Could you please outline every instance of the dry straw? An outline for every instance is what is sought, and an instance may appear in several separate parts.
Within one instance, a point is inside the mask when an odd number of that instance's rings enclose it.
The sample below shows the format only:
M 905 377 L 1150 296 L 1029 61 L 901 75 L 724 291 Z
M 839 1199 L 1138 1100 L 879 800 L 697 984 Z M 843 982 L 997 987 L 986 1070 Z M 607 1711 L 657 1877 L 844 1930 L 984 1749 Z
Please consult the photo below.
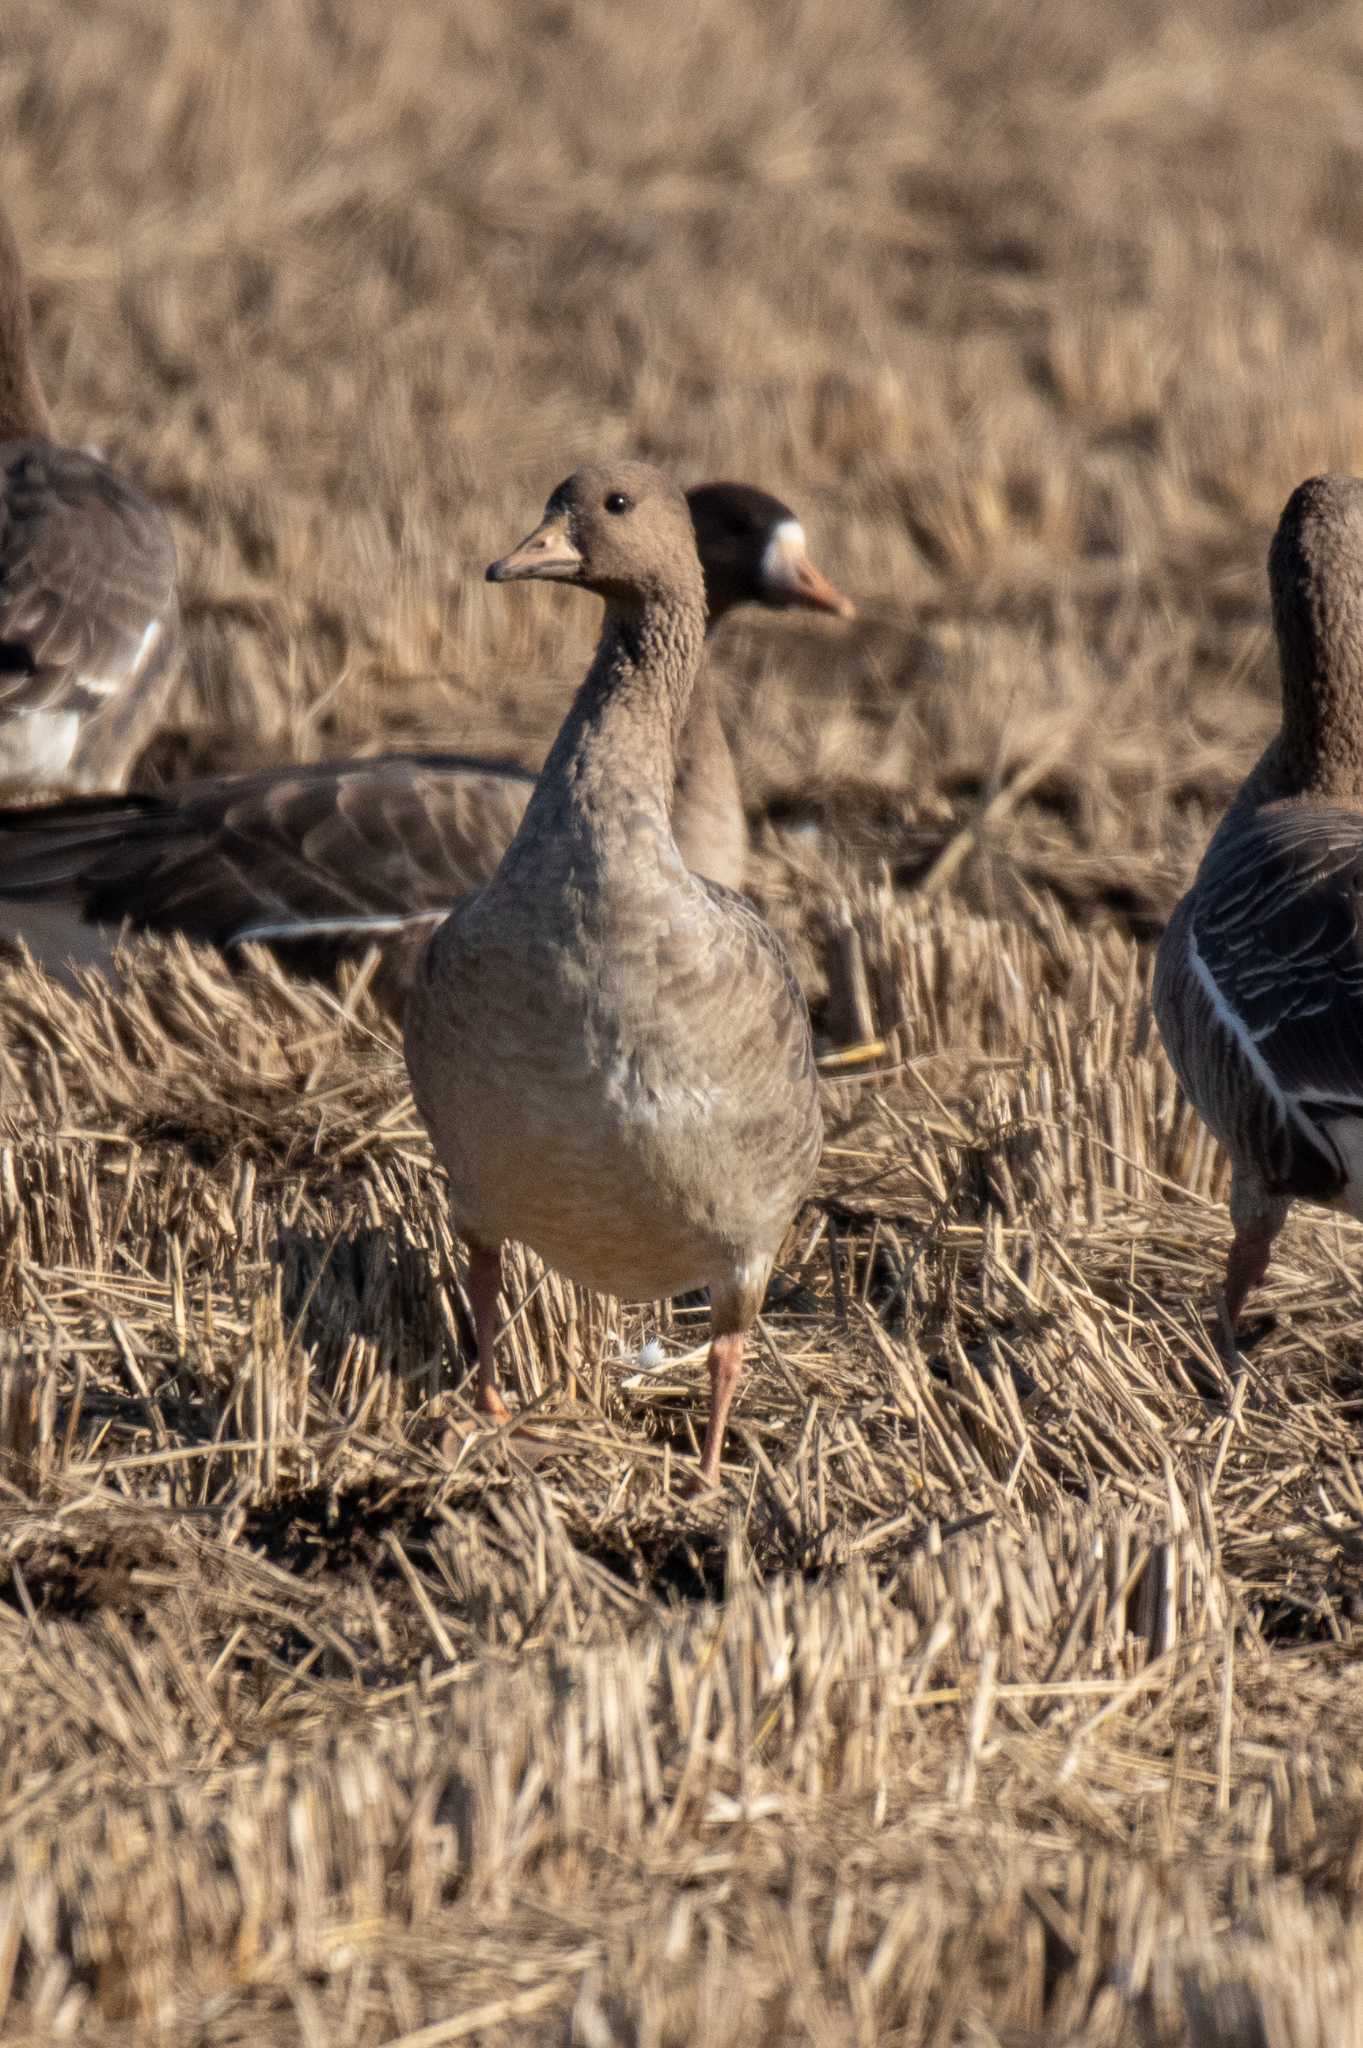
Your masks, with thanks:
M 76 993 L 21 963 L 0 975 L 0 2027 L 5 2044 L 436 2048 L 454 2042 L 617 2048 L 1339 2048 L 1363 2037 L 1358 1243 L 1350 1225 L 1303 1212 L 1251 1313 L 1242 1373 L 1227 1375 L 1206 1324 L 1226 1227 L 1221 1163 L 1179 1102 L 1149 1027 L 1147 948 L 1273 717 L 1262 551 L 1288 489 L 1314 468 L 1360 468 L 1357 15 L 1252 5 L 829 6 L 822 0 L 492 4 L 9 0 L 0 37 L 5 199 L 33 261 L 42 365 L 64 432 L 98 441 L 170 507 L 183 553 L 191 663 L 154 774 L 425 741 L 539 757 L 593 624 L 477 579 L 578 458 L 618 450 L 779 490 L 863 613 L 853 633 L 759 619 L 718 646 L 755 838 L 754 885 L 795 951 L 825 1049 L 829 1143 L 820 1188 L 787 1245 L 740 1402 L 725 1500 L 699 1508 L 679 1492 L 703 1370 L 693 1305 L 623 1311 L 510 1261 L 509 1390 L 542 1418 L 533 1438 L 469 1430 L 452 1465 L 435 1454 L 469 1353 L 460 1261 L 392 1037 L 360 978 L 337 994 L 153 944 Z

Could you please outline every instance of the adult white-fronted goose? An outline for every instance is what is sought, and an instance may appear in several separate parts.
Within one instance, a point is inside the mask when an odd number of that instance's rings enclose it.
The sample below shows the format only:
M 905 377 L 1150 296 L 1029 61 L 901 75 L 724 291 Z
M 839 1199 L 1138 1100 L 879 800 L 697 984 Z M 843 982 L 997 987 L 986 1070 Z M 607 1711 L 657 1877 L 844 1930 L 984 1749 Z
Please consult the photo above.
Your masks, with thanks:
M 703 652 L 706 594 L 685 501 L 663 475 L 641 463 L 584 466 L 555 491 L 537 531 L 487 572 L 494 582 L 533 577 L 575 583 L 606 599 L 596 654 L 497 874 L 437 928 L 407 996 L 406 1046 L 414 1093 L 448 1173 L 453 1221 L 470 1246 L 470 1289 L 478 1340 L 478 1404 L 487 1415 L 505 1417 L 493 1355 L 502 1242 L 520 1239 L 576 1282 L 630 1299 L 653 1299 L 703 1285 L 712 1293 L 711 1402 L 700 1477 L 717 1483 L 726 1417 L 775 1255 L 818 1164 L 822 1123 L 807 1011 L 782 945 L 744 898 L 687 869 L 672 833 L 671 804 L 678 742 Z
M 30 308 L 19 250 L 9 222 L 0 211 L 0 789 L 118 789 L 159 720 L 174 677 L 180 640 L 174 543 L 164 515 L 124 478 L 92 454 L 58 443 L 32 357 Z
M 1192 888 L 1178 906 L 1158 949 L 1154 1002 L 1163 1041 L 1190 1101 L 1230 1154 L 1233 1237 L 1225 1269 L 1225 1316 L 1231 1344 L 1246 1295 L 1263 1277 L 1292 1200 L 1305 1199 L 1363 1216 L 1363 480 L 1326 475 L 1302 483 L 1287 503 L 1269 553 L 1269 575 L 1282 687 L 1282 728 L 1256 765 L 1207 849 Z
M 523 815 L 534 778 L 516 765 L 430 751 L 292 767 L 187 783 L 155 795 L 71 801 L 0 813 L 0 901 L 69 905 L 86 921 L 180 933 L 225 947 L 247 935 L 268 940 L 294 969 L 324 975 L 386 936 L 386 993 L 394 1003 L 434 922 L 495 870 Z M 705 577 L 709 629 L 744 603 L 851 616 L 853 605 L 812 565 L 800 522 L 781 501 L 749 485 L 715 482 L 687 494 Z M 741 882 L 748 838 L 736 773 L 709 676 L 701 676 L 680 746 L 673 827 L 687 865 L 733 887 Z

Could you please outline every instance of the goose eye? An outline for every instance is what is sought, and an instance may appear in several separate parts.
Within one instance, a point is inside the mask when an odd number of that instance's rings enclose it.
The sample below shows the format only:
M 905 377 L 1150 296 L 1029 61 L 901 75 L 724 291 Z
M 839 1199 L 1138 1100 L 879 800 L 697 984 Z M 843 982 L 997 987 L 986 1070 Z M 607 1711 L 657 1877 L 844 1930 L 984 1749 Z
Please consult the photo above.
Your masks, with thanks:
M 621 515 L 632 509 L 633 501 L 625 492 L 615 491 L 607 495 L 604 502 L 607 512 L 616 515 Z

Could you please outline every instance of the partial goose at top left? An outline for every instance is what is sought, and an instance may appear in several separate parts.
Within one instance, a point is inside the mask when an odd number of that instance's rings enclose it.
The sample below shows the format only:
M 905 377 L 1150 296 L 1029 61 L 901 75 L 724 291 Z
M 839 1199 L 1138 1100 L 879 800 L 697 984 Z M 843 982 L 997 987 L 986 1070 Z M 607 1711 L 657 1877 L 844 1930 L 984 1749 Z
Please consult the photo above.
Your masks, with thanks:
M 86 791 L 120 788 L 159 723 L 178 668 L 180 629 L 174 539 L 165 516 L 125 478 L 96 456 L 58 441 L 33 358 L 31 315 L 21 256 L 10 224 L 0 209 L 0 790 L 10 794 L 59 789 Z

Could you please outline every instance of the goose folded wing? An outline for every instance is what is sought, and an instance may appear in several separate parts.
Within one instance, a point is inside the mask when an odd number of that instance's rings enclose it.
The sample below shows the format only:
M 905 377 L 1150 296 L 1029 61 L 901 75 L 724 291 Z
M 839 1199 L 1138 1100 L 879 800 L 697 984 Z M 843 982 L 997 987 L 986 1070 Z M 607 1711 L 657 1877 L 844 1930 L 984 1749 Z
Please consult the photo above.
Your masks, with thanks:
M 309 764 L 191 783 L 158 795 L 70 800 L 36 809 L 0 811 L 0 898 L 75 901 L 88 919 L 181 933 L 222 947 L 246 938 L 329 937 L 342 952 L 347 933 L 361 950 L 376 929 L 444 911 L 493 872 L 526 804 L 533 779 L 513 766 L 434 754 L 396 755 L 355 762 Z
M 44 443 L 17 443 L 0 452 L 0 719 L 33 711 L 95 715 L 160 661 L 176 631 L 175 550 L 169 526 L 157 508 L 104 464 L 80 451 Z
M 326 935 L 343 944 L 349 935 L 360 948 L 373 936 L 445 915 L 459 899 L 491 878 L 515 832 L 533 787 L 533 777 L 513 764 L 434 754 L 384 756 L 367 762 L 328 764 L 274 779 L 248 803 L 238 799 L 228 820 L 239 885 L 256 888 L 256 910 L 233 926 L 232 937 L 278 940 Z
M 651 979 L 659 1012 L 686 1021 L 673 1049 L 678 1076 L 684 1078 L 694 1054 L 697 1077 L 714 1074 L 717 1047 L 724 1079 L 723 1121 L 729 1137 L 742 1147 L 753 1139 L 753 1156 L 781 1164 L 781 1178 L 806 1186 L 817 1165 L 821 1139 L 817 1076 L 807 1005 L 784 945 L 746 898 L 720 884 L 692 876 L 695 897 L 673 896 L 668 915 L 641 921 L 640 942 L 652 952 Z
M 1284 806 L 1264 809 L 1210 852 L 1198 882 L 1193 934 L 1204 972 L 1215 986 L 1224 1025 L 1238 1037 L 1244 1058 L 1280 1094 L 1286 1111 L 1298 1113 L 1323 1139 L 1332 1120 L 1363 1114 L 1363 816 L 1339 808 Z

